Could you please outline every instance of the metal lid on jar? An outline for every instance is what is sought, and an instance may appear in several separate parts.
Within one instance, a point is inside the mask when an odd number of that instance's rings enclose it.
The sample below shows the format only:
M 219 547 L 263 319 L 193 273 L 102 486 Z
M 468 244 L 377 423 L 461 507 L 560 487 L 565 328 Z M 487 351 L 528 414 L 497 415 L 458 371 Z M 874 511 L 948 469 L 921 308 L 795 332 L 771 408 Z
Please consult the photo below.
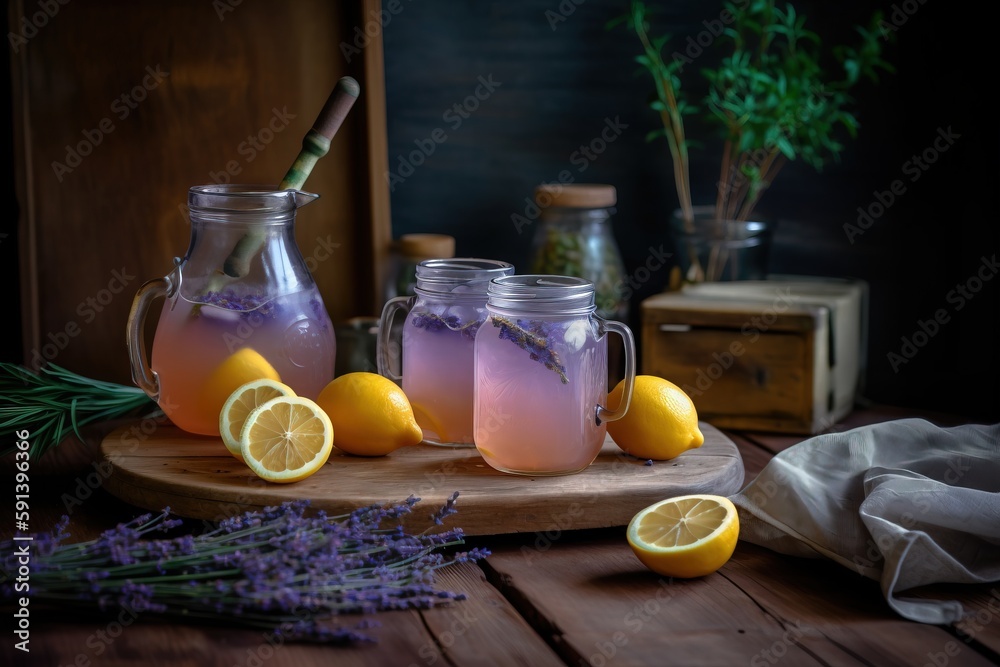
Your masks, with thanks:
M 616 189 L 613 185 L 605 184 L 565 184 L 554 183 L 537 186 L 534 193 L 535 201 L 542 208 L 551 206 L 571 208 L 606 208 L 613 207 L 617 201 Z
M 488 284 L 492 279 L 514 274 L 514 266 L 510 263 L 498 260 L 475 258 L 436 258 L 422 261 L 416 266 L 416 291 L 429 293 L 457 295 L 466 294 L 481 297 L 486 294 Z
M 527 275 L 511 275 L 493 279 L 489 284 L 487 291 L 487 305 L 492 308 L 533 313 L 547 313 L 553 315 L 572 315 L 587 314 L 595 310 L 595 286 L 591 281 L 571 276 L 531 274 Z

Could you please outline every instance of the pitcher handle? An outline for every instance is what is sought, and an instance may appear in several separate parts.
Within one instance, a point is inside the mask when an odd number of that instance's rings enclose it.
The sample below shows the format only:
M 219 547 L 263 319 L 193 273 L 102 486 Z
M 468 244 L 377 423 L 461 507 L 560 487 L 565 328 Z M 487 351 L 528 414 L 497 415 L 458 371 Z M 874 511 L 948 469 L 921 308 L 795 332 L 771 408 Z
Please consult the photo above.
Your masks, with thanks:
M 149 307 L 156 298 L 169 296 L 170 282 L 165 278 L 156 278 L 148 281 L 141 285 L 134 298 L 127 322 L 127 344 L 133 381 L 151 398 L 158 403 L 160 388 L 157 373 L 150 368 L 145 346 L 144 326 Z
M 632 396 L 636 372 L 635 346 L 633 334 L 628 326 L 620 322 L 614 321 L 602 321 L 603 327 L 606 331 L 617 333 L 622 339 L 625 350 L 625 371 L 624 380 L 625 384 L 619 406 L 614 410 L 610 410 L 606 407 L 597 405 L 597 423 L 615 421 L 623 417 L 628 410 Z
M 379 374 L 397 382 L 401 382 L 402 376 L 394 373 L 390 365 L 390 360 L 394 355 L 390 353 L 392 323 L 397 310 L 404 310 L 408 313 L 415 301 L 415 297 L 409 296 L 398 296 L 387 301 L 381 314 L 377 337 L 377 369 Z M 403 344 L 400 343 L 400 351 Z

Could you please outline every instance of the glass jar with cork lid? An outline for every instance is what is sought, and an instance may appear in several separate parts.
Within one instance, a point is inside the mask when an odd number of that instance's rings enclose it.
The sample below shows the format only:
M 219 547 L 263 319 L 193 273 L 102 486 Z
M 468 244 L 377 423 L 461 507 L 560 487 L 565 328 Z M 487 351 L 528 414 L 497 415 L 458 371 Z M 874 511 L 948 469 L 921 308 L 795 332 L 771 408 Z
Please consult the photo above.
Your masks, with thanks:
M 530 271 L 535 274 L 574 276 L 594 283 L 597 314 L 607 319 L 627 321 L 629 305 L 624 288 L 625 271 L 623 259 L 611 228 L 611 222 L 617 200 L 617 193 L 614 186 L 606 184 L 564 184 L 555 183 L 539 185 L 535 190 L 534 199 L 540 211 L 539 223 L 532 241 Z
M 413 296 L 416 285 L 416 267 L 424 260 L 453 258 L 455 254 L 456 239 L 450 235 L 427 233 L 411 233 L 402 235 L 394 243 L 392 262 L 390 262 L 391 274 L 387 282 L 388 292 L 385 296 L 386 300 L 400 296 Z

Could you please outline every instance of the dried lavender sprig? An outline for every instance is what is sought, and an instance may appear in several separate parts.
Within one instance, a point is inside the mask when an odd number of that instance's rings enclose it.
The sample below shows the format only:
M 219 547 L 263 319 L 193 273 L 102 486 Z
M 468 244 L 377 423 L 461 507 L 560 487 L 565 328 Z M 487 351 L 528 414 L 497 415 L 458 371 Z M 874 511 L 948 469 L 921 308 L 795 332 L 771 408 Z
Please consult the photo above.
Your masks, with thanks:
M 484 320 L 478 319 L 463 323 L 459 317 L 454 315 L 443 317 L 429 311 L 422 311 L 414 314 L 412 321 L 414 327 L 434 332 L 446 329 L 460 333 L 464 336 L 474 340 L 476 335 Z
M 528 352 L 531 359 L 540 362 L 547 368 L 556 372 L 559 376 L 562 383 L 567 384 L 569 380 L 566 374 L 566 368 L 562 363 L 557 352 L 551 348 L 548 338 L 541 330 L 533 331 L 529 330 L 531 323 L 524 320 L 519 320 L 515 323 L 509 319 L 494 314 L 490 317 L 494 326 L 500 328 L 499 338 L 511 341 Z
M 334 518 L 321 511 L 306 517 L 308 502 L 298 501 L 246 513 L 220 522 L 213 530 L 200 534 L 150 540 L 153 531 L 171 531 L 182 522 L 169 518 L 169 508 L 157 515 L 147 514 L 109 530 L 93 541 L 61 545 L 68 536 L 65 516 L 50 533 L 38 535 L 32 542 L 32 598 L 83 608 L 130 608 L 154 615 L 172 618 L 232 619 L 244 625 L 281 630 L 290 639 L 338 642 L 369 640 L 360 628 L 329 628 L 321 622 L 346 612 L 372 613 L 387 609 L 426 608 L 462 599 L 464 595 L 434 588 L 434 572 L 441 568 L 486 557 L 489 551 L 475 549 L 446 558 L 438 551 L 464 542 L 460 528 L 433 534 L 408 535 L 400 525 L 383 529 L 382 522 L 410 513 L 419 499 L 413 497 L 390 506 L 371 505 Z M 16 564 L 9 555 L 0 566 L 0 597 L 13 596 L 11 581 Z M 431 519 L 454 514 L 455 493 Z M 12 540 L 6 541 L 3 553 L 14 554 Z

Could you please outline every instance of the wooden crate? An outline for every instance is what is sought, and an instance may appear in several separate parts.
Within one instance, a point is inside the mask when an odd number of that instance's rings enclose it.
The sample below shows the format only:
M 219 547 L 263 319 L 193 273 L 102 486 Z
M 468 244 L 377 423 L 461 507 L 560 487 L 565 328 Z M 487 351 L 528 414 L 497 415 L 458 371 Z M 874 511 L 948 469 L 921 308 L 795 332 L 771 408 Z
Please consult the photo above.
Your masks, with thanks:
M 36 2 L 10 2 L 9 19 L 14 33 L 28 36 L 11 47 L 16 183 L 19 206 L 22 315 L 25 363 L 53 362 L 91 377 L 131 384 L 124 330 L 133 295 L 143 281 L 169 273 L 175 257 L 184 256 L 191 236 L 185 202 L 189 186 L 222 181 L 276 184 L 293 161 L 307 132 L 337 80 L 347 74 L 359 80 L 362 93 L 325 157 L 317 165 L 304 188 L 322 196 L 297 214 L 297 239 L 334 322 L 380 312 L 383 268 L 391 239 L 387 162 L 382 44 L 378 0 L 330 3 L 318 0 L 283 3 L 187 0 L 165 4 L 116 1 L 52 4 L 58 11 L 43 22 Z
M 702 419 L 720 427 L 813 435 L 826 429 L 851 411 L 864 378 L 866 285 L 859 282 L 834 281 L 828 282 L 787 279 L 783 280 L 703 284 L 650 297 L 642 303 L 641 372 L 667 378 L 689 393 Z

